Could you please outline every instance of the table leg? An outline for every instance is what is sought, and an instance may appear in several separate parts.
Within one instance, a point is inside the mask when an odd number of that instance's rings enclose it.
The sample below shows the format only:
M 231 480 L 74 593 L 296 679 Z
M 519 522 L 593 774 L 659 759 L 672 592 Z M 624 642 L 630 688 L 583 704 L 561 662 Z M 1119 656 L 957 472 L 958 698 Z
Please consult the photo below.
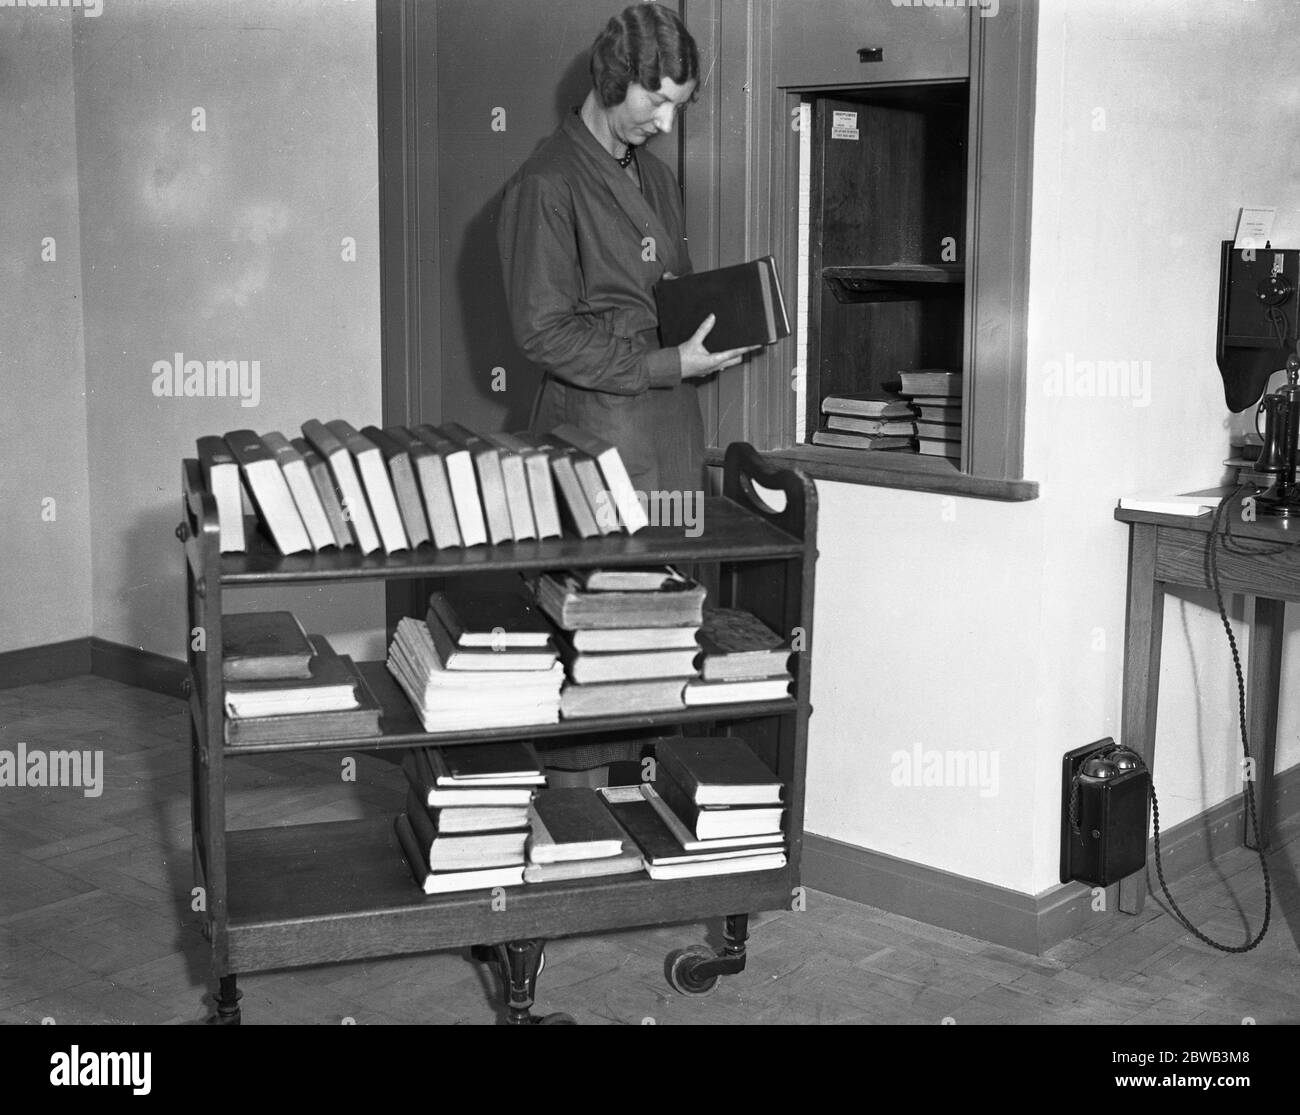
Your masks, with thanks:
M 1155 578 L 1156 526 L 1134 523 L 1130 528 L 1128 591 L 1125 636 L 1122 706 L 1121 743 L 1141 756 L 1153 772 L 1163 623 L 1164 585 Z M 1120 881 L 1119 906 L 1121 911 L 1131 914 L 1141 913 L 1147 892 L 1146 868 Z
M 1282 601 L 1257 596 L 1250 639 L 1247 704 L 1249 741 L 1254 762 L 1254 786 L 1261 845 L 1265 850 L 1269 847 L 1272 806 L 1272 781 L 1275 762 L 1277 721 L 1280 684 L 1285 605 Z M 1257 850 L 1243 791 L 1244 841 L 1247 848 Z

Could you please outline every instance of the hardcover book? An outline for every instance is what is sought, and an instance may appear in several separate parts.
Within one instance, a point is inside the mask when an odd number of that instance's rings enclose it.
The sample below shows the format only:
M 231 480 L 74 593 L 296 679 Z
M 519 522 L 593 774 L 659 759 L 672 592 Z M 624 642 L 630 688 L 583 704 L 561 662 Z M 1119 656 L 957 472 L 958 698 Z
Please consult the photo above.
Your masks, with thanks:
M 705 681 L 731 680 L 786 675 L 791 648 L 788 644 L 753 614 L 743 609 L 729 608 L 705 608 L 698 639 L 703 651 L 701 675 Z
M 328 464 L 339 492 L 342 514 L 354 533 L 358 547 L 364 555 L 379 550 L 381 544 L 363 487 L 355 467 L 352 456 L 342 439 L 319 420 L 313 419 L 303 423 L 301 427 L 304 437 Z
M 335 545 L 335 537 L 302 453 L 298 451 L 284 434 L 277 431 L 262 435 L 262 441 L 271 452 L 282 471 L 313 548 L 318 551 L 326 547 Z
M 446 472 L 456 512 L 458 530 L 465 547 L 485 543 L 488 537 L 481 499 L 475 474 L 475 466 L 469 450 L 446 437 L 435 427 L 422 423 L 411 431 L 440 457 Z
M 458 647 L 496 648 L 544 648 L 550 645 L 551 625 L 522 591 L 513 593 L 477 592 L 449 588 L 431 594 L 429 602 Z
M 280 552 L 287 555 L 312 550 L 311 541 L 304 526 L 283 473 L 270 450 L 253 430 L 238 430 L 225 434 L 225 442 L 232 456 L 238 462 L 261 521 Z
M 355 698 L 355 708 L 342 710 L 226 719 L 224 729 L 226 743 L 231 746 L 271 743 L 283 743 L 372 738 L 380 734 L 381 707 L 350 656 L 341 656 L 341 660 L 348 671 Z
M 354 545 L 356 540 L 349 524 L 343 513 L 341 499 L 333 476 L 327 463 L 312 447 L 304 437 L 293 438 L 291 444 L 301 454 L 326 517 L 335 544 L 339 549 Z
M 483 441 L 498 451 L 507 506 L 509 512 L 512 536 L 517 541 L 538 538 L 536 522 L 533 513 L 525 460 L 520 450 L 501 435 L 486 432 L 480 435 Z
M 499 807 L 526 807 L 534 796 L 535 786 L 528 784 L 495 784 L 483 785 L 465 784 L 447 787 L 437 786 L 437 775 L 430 761 L 430 755 L 436 753 L 432 748 L 416 748 L 407 752 L 401 764 L 408 781 L 428 808 Z
M 649 524 L 646 512 L 638 498 L 617 448 L 610 443 L 583 429 L 570 425 L 560 425 L 550 432 L 550 436 L 575 448 L 595 460 L 599 466 L 606 485 L 606 497 L 616 508 L 619 520 L 628 534 L 633 534 Z
M 275 679 L 302 679 L 311 677 L 310 663 L 314 652 L 306 633 L 294 615 L 287 611 L 230 613 L 222 616 L 223 677 L 228 681 Z
M 243 500 L 238 462 L 230 452 L 224 440 L 216 435 L 197 438 L 197 455 L 204 483 L 216 502 L 220 537 L 220 552 L 244 552 L 246 548 L 244 529 Z
M 361 434 L 379 450 L 385 462 L 407 540 L 412 550 L 429 541 L 429 531 L 413 463 L 409 454 L 399 442 L 377 427 L 372 425 L 363 428 Z
M 655 761 L 687 794 L 694 803 L 701 806 L 730 805 L 777 805 L 782 801 L 783 785 L 742 738 L 734 737 L 665 737 L 655 742 Z
M 401 848 L 417 884 L 429 895 L 522 884 L 524 873 L 523 865 L 451 871 L 431 871 L 413 827 L 406 814 L 399 814 L 394 823 L 395 831 Z
M 379 537 L 386 554 L 406 549 L 409 545 L 394 491 L 382 453 L 376 445 L 342 419 L 327 422 L 326 426 L 344 445 L 352 457 L 362 482 Z
M 473 462 L 489 539 L 492 544 L 511 541 L 513 537 L 509 508 L 499 450 L 471 431 L 458 423 L 445 423 L 437 429 L 446 438 L 469 453 Z
M 692 337 L 709 314 L 716 314 L 716 322 L 703 343 L 708 351 L 716 352 L 743 347 L 770 344 L 791 333 L 774 257 L 769 255 L 749 262 L 660 281 L 653 287 L 658 310 L 660 336 L 663 347 L 677 346 Z
M 876 419 L 909 418 L 913 415 L 913 409 L 909 402 L 900 398 L 883 398 L 867 393 L 847 393 L 827 396 L 822 401 L 821 410 L 823 414 Z
M 531 804 L 531 831 L 527 847 L 529 863 L 541 864 L 616 856 L 622 852 L 625 834 L 594 792 L 587 788 L 541 789 Z
M 462 541 L 458 525 L 453 494 L 444 459 L 411 431 L 401 426 L 387 427 L 383 432 L 406 453 L 410 460 L 417 483 L 432 541 L 438 549 L 460 546 Z

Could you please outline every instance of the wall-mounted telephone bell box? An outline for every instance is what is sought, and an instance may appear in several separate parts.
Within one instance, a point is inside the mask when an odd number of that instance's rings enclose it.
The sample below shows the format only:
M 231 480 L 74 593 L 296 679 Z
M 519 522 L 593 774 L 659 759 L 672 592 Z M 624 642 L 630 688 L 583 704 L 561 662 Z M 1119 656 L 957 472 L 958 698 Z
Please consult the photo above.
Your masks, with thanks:
M 1224 384 L 1225 398 L 1229 409 L 1237 413 L 1255 404 L 1263 393 L 1272 374 L 1282 369 L 1296 342 L 1300 310 L 1297 288 L 1300 284 L 1300 251 L 1293 249 L 1235 249 L 1231 240 L 1221 244 L 1221 274 L 1218 316 L 1217 360 Z

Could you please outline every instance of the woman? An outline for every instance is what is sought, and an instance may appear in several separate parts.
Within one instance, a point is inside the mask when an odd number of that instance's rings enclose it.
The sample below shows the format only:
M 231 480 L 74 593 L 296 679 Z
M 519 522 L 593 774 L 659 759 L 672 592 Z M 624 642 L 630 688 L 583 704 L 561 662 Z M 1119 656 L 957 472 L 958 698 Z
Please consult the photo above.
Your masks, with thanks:
M 703 343 L 714 323 L 710 314 L 690 340 L 674 348 L 659 348 L 653 286 L 660 278 L 690 272 L 679 188 L 669 168 L 639 147 L 654 134 L 671 132 L 677 112 L 693 99 L 700 74 L 695 42 L 677 16 L 657 3 L 640 3 L 613 17 L 591 48 L 592 91 L 506 185 L 498 229 L 498 243 L 515 338 L 523 353 L 546 372 L 533 408 L 532 430 L 543 433 L 564 422 L 576 425 L 617 446 L 636 490 L 693 492 L 703 488 L 704 436 L 694 381 L 740 361 L 749 348 L 709 353 Z

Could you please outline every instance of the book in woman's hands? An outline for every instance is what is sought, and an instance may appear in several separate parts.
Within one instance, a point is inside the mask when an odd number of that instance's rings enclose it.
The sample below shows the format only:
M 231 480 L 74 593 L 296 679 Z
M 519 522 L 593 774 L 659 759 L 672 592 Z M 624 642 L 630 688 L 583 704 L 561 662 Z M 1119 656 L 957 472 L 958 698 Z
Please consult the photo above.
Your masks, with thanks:
M 704 342 L 705 349 L 712 352 L 773 343 L 791 333 L 774 259 L 771 255 L 750 262 L 660 281 L 653 287 L 658 309 L 661 344 L 665 347 L 677 346 L 692 337 L 709 313 L 716 315 L 716 322 Z

